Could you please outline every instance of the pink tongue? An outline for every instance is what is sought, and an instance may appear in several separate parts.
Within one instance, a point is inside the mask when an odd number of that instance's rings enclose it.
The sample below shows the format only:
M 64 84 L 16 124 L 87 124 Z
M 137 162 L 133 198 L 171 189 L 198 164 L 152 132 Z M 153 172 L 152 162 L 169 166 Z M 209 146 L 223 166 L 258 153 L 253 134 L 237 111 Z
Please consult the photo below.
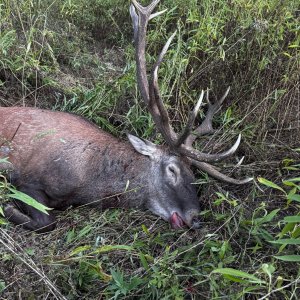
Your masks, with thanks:
M 171 226 L 173 229 L 182 228 L 185 224 L 181 217 L 175 212 L 171 215 L 170 220 Z

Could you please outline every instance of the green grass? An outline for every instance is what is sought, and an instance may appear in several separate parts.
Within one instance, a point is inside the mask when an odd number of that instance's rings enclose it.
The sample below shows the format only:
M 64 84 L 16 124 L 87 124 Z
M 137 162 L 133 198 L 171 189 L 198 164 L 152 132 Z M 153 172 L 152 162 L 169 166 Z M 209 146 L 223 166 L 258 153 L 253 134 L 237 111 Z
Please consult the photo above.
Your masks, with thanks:
M 241 131 L 243 139 L 237 154 L 245 157 L 244 166 L 232 171 L 236 158 L 219 165 L 226 173 L 232 172 L 241 177 L 247 174 L 256 177 L 255 183 L 239 187 L 223 184 L 196 170 L 202 209 L 203 227 L 198 231 L 186 230 L 172 231 L 166 223 L 147 213 L 138 211 L 110 210 L 103 212 L 85 208 L 69 210 L 58 214 L 58 227 L 54 232 L 44 235 L 36 235 L 5 223 L 0 217 L 0 296 L 6 299 L 20 297 L 25 299 L 46 298 L 49 293 L 61 299 L 196 299 L 299 299 L 299 238 L 300 234 L 299 205 L 300 198 L 299 133 L 299 26 L 297 18 L 297 1 L 258 0 L 254 1 L 164 0 L 159 9 L 169 8 L 166 13 L 150 22 L 147 60 L 152 64 L 172 31 L 177 30 L 177 35 L 160 70 L 160 87 L 175 130 L 180 130 L 202 89 L 209 88 L 212 101 L 221 96 L 230 84 L 231 90 L 228 100 L 213 122 L 218 130 L 213 138 L 204 138 L 198 146 L 208 151 L 224 149 Z M 129 2 L 98 0 L 89 1 L 77 0 L 54 1 L 4 0 L 0 4 L 0 105 L 27 105 L 74 112 L 84 116 L 116 136 L 125 137 L 125 132 L 129 131 L 157 142 L 162 141 L 149 114 L 141 102 L 136 83 L 132 30 L 128 10 Z M 3 179 L 0 183 L 0 201 L 8 201 L 7 183 Z M 199 115 L 204 117 L 205 108 Z

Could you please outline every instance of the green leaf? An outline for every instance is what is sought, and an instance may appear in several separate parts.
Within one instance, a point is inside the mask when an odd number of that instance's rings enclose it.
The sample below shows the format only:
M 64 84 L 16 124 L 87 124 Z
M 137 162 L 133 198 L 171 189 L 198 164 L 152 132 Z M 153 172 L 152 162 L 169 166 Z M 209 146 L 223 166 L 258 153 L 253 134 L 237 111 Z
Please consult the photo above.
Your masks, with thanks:
M 272 221 L 272 220 L 280 210 L 281 209 L 276 209 L 272 211 L 264 217 L 262 218 L 261 223 L 264 223 Z
M 294 231 L 291 233 L 291 237 L 293 238 L 297 238 L 300 237 L 300 227 L 296 227 Z
M 250 274 L 243 271 L 238 270 L 231 268 L 220 268 L 212 271 L 212 273 L 218 273 L 224 275 L 226 275 L 248 279 L 248 281 L 255 283 L 265 283 L 263 282 L 265 281 L 261 280 L 255 276 Z
M 243 283 L 247 283 L 247 281 L 242 279 L 243 278 L 239 278 L 231 275 L 223 274 L 224 278 L 225 278 L 234 282 Z
M 281 209 L 276 209 L 272 211 L 265 216 L 261 218 L 254 219 L 255 223 L 260 224 L 271 222 L 272 220 L 280 210 Z
M 262 266 L 262 270 L 270 277 L 268 278 L 271 278 L 273 273 L 274 273 L 275 269 L 275 267 L 273 265 L 264 263 Z
M 295 177 L 297 178 L 292 178 L 285 181 L 292 182 L 300 182 L 300 177 Z
M 90 249 L 92 247 L 89 245 L 83 245 L 85 246 L 80 246 L 74 249 L 70 254 L 70 256 L 73 256 L 77 254 Z
M 9 223 L 5 220 L 6 219 L 1 218 L 0 219 L 0 225 L 4 225 Z
M 269 241 L 267 240 L 272 240 L 274 239 L 272 235 L 266 230 L 262 228 L 261 229 L 260 227 L 258 235 L 259 234 L 264 240 Z
M 260 183 L 266 186 L 282 191 L 284 194 L 285 192 L 281 187 L 274 183 L 264 178 L 260 177 L 257 178 Z
M 299 48 L 299 45 L 295 44 L 292 44 L 287 47 L 289 48 Z
M 3 209 L 0 205 L 0 216 L 1 214 L 4 218 L 4 215 L 5 217 Z
M 300 202 L 300 195 L 298 194 L 291 194 L 293 195 L 288 195 L 287 198 L 289 200 Z
M 288 170 L 294 171 L 298 171 L 299 169 L 299 167 L 295 166 L 286 166 L 288 167 L 283 167 L 283 169 Z M 284 184 L 286 183 L 284 182 L 283 182 Z
M 287 195 L 287 199 L 293 195 L 297 193 L 298 187 L 294 185 L 296 184 L 292 183 L 293 186 L 292 187 L 288 193 Z
M 141 263 L 146 270 L 149 270 L 149 265 L 144 254 L 140 252 L 139 255 Z
M 9 194 L 8 197 L 16 199 L 23 202 L 28 205 L 33 207 L 38 210 L 48 215 L 47 209 L 48 210 L 52 210 L 52 208 L 48 208 L 48 207 L 40 203 L 28 195 L 22 192 L 16 190 L 12 188 L 8 187 L 8 189 L 14 194 Z
M 300 216 L 286 216 L 288 217 L 284 217 L 284 221 L 289 223 L 293 223 L 300 222 Z
M 111 275 L 112 277 L 119 287 L 123 287 L 124 283 L 123 273 L 121 271 L 117 270 L 111 269 Z
M 277 239 L 279 240 L 269 241 L 270 243 L 279 244 L 287 244 L 296 245 L 300 245 L 300 239 Z
M 143 232 L 147 234 L 148 235 L 150 235 L 150 233 L 147 227 L 143 224 L 142 223 L 142 228 Z
M 132 279 L 131 277 L 130 283 L 128 285 L 128 290 L 130 291 L 137 288 L 139 285 L 143 283 L 143 280 L 142 279 L 137 277 L 133 277 Z
M 284 256 L 274 256 L 275 258 L 283 261 L 292 262 L 300 262 L 300 255 L 286 255 Z
M 0 293 L 6 288 L 6 284 L 5 284 L 4 280 L 0 279 Z
M 292 232 L 294 228 L 296 225 L 295 223 L 289 222 L 286 224 L 285 225 L 281 231 L 278 235 L 279 238 L 282 238 L 286 233 L 291 232 Z
M 299 186 L 295 183 L 287 180 L 285 180 L 284 179 L 283 184 L 290 187 L 297 187 Z
M 26 248 L 25 251 L 28 255 L 32 256 L 35 255 L 35 249 L 33 248 Z
M 102 246 L 96 250 L 92 252 L 93 254 L 102 253 L 118 250 L 124 250 L 129 251 L 133 250 L 133 247 L 125 245 L 106 245 Z
M 8 161 L 8 157 L 0 159 L 0 163 L 11 163 Z
M 292 56 L 287 52 L 283 52 L 283 55 L 287 56 L 288 58 L 292 58 Z
M 80 230 L 76 237 L 78 239 L 79 239 L 85 236 L 93 229 L 91 225 L 88 225 L 86 226 L 82 229 Z
M 67 232 L 66 241 L 67 243 L 71 243 L 75 238 L 76 234 L 74 228 L 73 229 Z

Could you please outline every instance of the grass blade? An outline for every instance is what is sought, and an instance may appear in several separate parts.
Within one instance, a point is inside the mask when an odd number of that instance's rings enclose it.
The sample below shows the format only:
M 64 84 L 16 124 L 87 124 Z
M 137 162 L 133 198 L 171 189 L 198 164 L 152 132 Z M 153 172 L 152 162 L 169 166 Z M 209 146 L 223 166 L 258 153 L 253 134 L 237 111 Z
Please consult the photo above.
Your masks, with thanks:
M 257 178 L 260 183 L 268 187 L 269 187 L 282 191 L 284 194 L 285 192 L 281 187 L 274 183 L 264 178 L 260 177 Z
M 212 271 L 212 273 L 218 273 L 223 275 L 232 276 L 240 278 L 246 279 L 251 282 L 256 283 L 266 283 L 262 280 L 261 280 L 257 277 L 251 274 L 247 273 L 243 271 L 238 270 L 231 268 L 220 268 Z M 226 277 L 229 278 L 231 277 Z
M 274 256 L 275 258 L 283 261 L 292 262 L 300 262 L 300 255 L 285 255 L 283 256 Z

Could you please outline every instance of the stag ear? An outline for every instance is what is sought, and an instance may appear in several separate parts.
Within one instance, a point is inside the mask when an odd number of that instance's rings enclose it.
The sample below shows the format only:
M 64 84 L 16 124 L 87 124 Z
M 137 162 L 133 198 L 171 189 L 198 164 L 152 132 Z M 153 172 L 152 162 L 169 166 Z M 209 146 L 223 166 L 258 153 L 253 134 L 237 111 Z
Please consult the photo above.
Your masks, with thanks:
M 149 156 L 152 159 L 154 159 L 156 152 L 157 154 L 158 147 L 154 144 L 151 142 L 137 137 L 133 135 L 127 133 L 127 136 L 130 142 L 136 151 L 143 155 Z

